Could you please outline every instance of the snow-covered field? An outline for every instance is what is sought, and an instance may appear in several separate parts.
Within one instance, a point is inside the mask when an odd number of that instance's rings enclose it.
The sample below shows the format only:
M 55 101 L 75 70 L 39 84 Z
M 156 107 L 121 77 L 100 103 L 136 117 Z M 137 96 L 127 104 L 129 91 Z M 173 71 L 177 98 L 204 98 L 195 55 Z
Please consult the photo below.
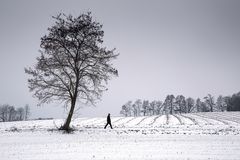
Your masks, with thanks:
M 240 112 L 215 112 L 211 113 L 197 113 L 177 115 L 168 115 L 145 117 L 112 117 L 112 122 L 114 129 L 103 129 L 106 121 L 106 117 L 92 118 L 79 118 L 74 120 L 72 124 L 76 130 L 72 134 L 67 134 L 57 131 L 55 127 L 58 127 L 65 121 L 61 120 L 39 120 L 33 121 L 11 122 L 0 123 L 0 160 L 7 160 L 64 160 L 99 159 L 107 159 L 111 160 L 118 159 L 172 159 L 220 159 L 224 160 L 229 159 L 240 159 Z

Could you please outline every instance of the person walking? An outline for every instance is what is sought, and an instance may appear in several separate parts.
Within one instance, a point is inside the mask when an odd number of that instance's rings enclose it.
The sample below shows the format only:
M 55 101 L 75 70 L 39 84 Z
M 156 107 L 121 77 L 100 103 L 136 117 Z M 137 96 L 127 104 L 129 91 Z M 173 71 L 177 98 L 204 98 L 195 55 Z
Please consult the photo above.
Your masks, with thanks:
M 110 113 L 109 113 L 107 117 L 107 123 L 104 128 L 105 130 L 108 124 L 109 124 L 111 128 L 112 129 L 113 129 L 112 126 L 111 122 Z

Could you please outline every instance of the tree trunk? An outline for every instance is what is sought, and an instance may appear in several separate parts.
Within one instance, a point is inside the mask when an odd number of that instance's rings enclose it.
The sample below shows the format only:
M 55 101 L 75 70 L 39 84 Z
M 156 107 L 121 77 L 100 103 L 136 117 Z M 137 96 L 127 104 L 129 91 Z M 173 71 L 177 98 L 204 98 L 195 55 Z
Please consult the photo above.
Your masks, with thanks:
M 170 113 L 172 116 L 172 109 L 173 111 L 172 105 L 171 103 Z
M 64 130 L 68 132 L 70 132 L 71 131 L 70 124 L 74 111 L 75 106 L 76 102 L 76 98 L 75 97 L 72 101 L 70 110 L 67 118 L 64 124 L 60 129 L 60 130 Z
M 76 77 L 77 77 L 75 85 L 75 91 L 73 95 L 72 97 L 71 95 L 71 107 L 67 118 L 64 125 L 60 128 L 60 130 L 64 130 L 68 132 L 71 132 L 72 129 L 70 127 L 70 123 L 73 115 L 76 102 L 78 94 L 78 93 L 79 77 L 78 79 L 79 75 L 79 71 L 77 71 Z

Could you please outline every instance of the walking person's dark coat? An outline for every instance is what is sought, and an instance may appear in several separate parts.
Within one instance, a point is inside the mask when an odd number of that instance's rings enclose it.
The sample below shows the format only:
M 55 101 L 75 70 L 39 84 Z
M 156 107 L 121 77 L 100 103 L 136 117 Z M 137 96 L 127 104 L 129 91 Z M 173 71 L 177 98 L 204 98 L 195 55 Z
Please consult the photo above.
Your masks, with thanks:
M 104 128 L 105 130 L 108 124 L 109 124 L 111 128 L 112 129 L 113 129 L 112 126 L 111 122 L 110 113 L 109 113 L 107 117 L 107 123 Z

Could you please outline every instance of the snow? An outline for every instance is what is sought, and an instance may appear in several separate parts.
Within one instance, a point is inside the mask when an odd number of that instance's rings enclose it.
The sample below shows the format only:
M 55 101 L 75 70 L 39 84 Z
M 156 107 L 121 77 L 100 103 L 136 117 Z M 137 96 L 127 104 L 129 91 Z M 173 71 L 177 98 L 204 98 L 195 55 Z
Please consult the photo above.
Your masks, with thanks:
M 166 118 L 167 120 L 166 115 L 162 115 L 156 119 L 155 122 L 154 124 L 153 122 L 153 126 L 160 126 L 166 124 Z
M 177 125 L 181 124 L 179 120 L 174 116 L 173 115 L 169 115 L 169 119 L 168 124 L 171 125 Z
M 112 121 L 114 129 L 103 129 L 106 122 L 106 117 L 84 118 L 73 119 L 72 125 L 76 129 L 72 134 L 68 134 L 55 130 L 65 121 L 60 119 L 48 120 L 42 120 L 15 122 L 8 122 L 0 123 L 0 160 L 61 160 L 92 159 L 107 159 L 111 160 L 120 159 L 150 159 L 154 160 L 163 159 L 220 159 L 224 160 L 229 159 L 239 159 L 240 155 L 240 112 L 215 112 L 213 113 L 200 113 L 169 115 L 138 117 L 112 117 Z

